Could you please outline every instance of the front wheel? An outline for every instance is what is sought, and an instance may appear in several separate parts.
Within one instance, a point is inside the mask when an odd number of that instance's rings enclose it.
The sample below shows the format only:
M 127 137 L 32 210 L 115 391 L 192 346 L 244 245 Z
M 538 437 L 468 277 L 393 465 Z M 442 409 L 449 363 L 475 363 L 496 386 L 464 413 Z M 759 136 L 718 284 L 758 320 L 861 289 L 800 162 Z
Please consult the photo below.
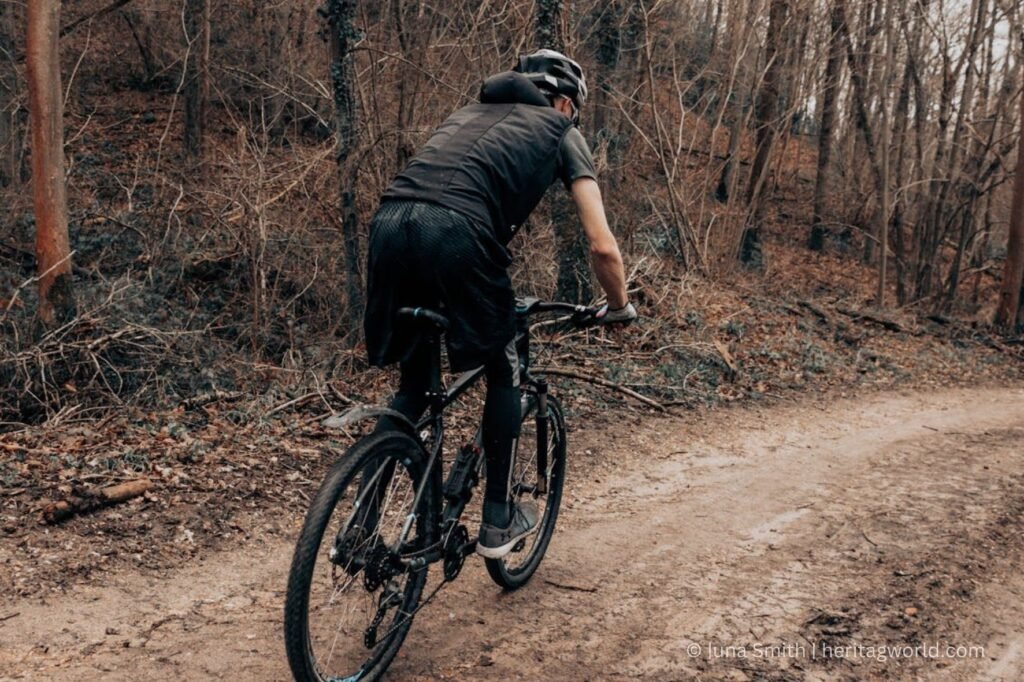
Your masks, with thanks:
M 525 403 L 520 436 L 516 443 L 512 468 L 510 495 L 513 502 L 532 501 L 537 504 L 540 517 L 537 531 L 523 540 L 509 554 L 499 559 L 485 559 L 487 570 L 494 582 L 508 590 L 514 590 L 526 584 L 541 563 L 555 529 L 564 483 L 566 460 L 566 435 L 564 417 L 558 401 L 550 395 L 544 394 L 545 410 L 538 409 L 541 398 L 531 393 L 524 393 Z

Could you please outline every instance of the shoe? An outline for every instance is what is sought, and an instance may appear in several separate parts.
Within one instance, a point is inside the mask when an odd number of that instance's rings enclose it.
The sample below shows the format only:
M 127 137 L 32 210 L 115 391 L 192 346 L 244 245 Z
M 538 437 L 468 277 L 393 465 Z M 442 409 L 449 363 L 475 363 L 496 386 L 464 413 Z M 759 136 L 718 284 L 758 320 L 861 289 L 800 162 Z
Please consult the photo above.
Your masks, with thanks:
M 501 528 L 482 522 L 476 552 L 486 558 L 493 559 L 501 558 L 508 554 L 519 541 L 536 530 L 539 522 L 536 505 L 530 502 L 525 502 L 514 505 L 511 522 L 507 528 Z

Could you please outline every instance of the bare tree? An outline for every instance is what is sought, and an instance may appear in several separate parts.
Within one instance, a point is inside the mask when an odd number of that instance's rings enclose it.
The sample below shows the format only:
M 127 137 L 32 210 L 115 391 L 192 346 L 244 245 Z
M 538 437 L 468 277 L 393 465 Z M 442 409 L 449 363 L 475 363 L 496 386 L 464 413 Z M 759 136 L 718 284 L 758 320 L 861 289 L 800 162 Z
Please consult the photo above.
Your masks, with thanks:
M 430 37 L 429 25 L 425 25 L 427 11 L 423 0 L 392 0 L 392 12 L 399 44 L 402 54 L 408 63 L 421 64 L 425 62 L 426 53 Z M 397 132 L 396 159 L 400 168 L 412 157 L 414 151 L 410 133 L 412 128 L 418 101 L 417 90 L 422 78 L 422 73 L 419 69 L 401 68 L 399 74 L 397 112 Z
M 45 324 L 63 323 L 73 318 L 75 314 L 71 256 L 68 229 L 63 142 L 63 106 L 59 54 L 60 0 L 35 0 L 28 4 L 28 28 L 26 46 L 32 149 L 32 177 L 36 227 L 36 250 L 39 291 L 39 318 Z
M 535 38 L 538 47 L 548 48 L 563 51 L 565 47 L 564 34 L 562 28 L 562 0 L 535 0 Z
M 337 161 L 340 185 L 341 226 L 346 268 L 346 295 L 349 343 L 355 344 L 360 337 L 362 311 L 365 303 L 356 199 L 358 167 L 351 159 L 358 146 L 358 117 L 355 76 L 352 52 L 360 36 L 354 24 L 357 4 L 355 0 L 329 0 L 327 4 L 327 20 L 329 28 L 329 46 L 337 146 Z
M 789 0 L 770 0 L 769 20 L 765 49 L 766 69 L 755 107 L 757 126 L 757 144 L 747 191 L 749 210 L 739 254 L 741 262 L 750 265 L 761 265 L 762 259 L 760 236 L 760 223 L 763 217 L 764 203 L 763 197 L 768 180 L 769 159 L 774 143 L 778 125 L 777 114 L 782 63 L 781 45 L 785 28 L 788 23 L 790 7 Z
M 1024 286 L 1024 94 L 1020 94 L 1020 117 L 1019 122 L 1020 132 L 1018 143 L 1017 162 L 1010 217 L 1007 253 L 1003 274 L 1001 291 L 996 321 L 1000 326 L 1009 329 L 1024 325 L 1024 311 L 1021 306 L 1022 290 Z
M 578 302 L 588 302 L 593 294 L 588 264 L 586 240 L 569 200 L 563 193 L 559 192 L 551 198 L 551 214 L 556 243 L 558 270 L 556 284 L 556 296 L 563 300 Z M 546 48 L 564 51 L 565 45 L 563 30 L 563 0 L 535 0 L 534 39 L 538 48 Z
M 186 70 L 184 89 L 184 147 L 187 154 L 193 157 L 202 157 L 203 151 L 209 93 L 210 7 L 210 0 L 186 0 L 185 14 L 187 31 Z
M 812 222 L 808 248 L 819 251 L 823 249 L 826 230 L 824 224 L 824 205 L 828 187 L 828 175 L 830 167 L 834 121 L 836 114 L 837 92 L 841 75 L 843 55 L 840 23 L 845 19 L 837 3 L 833 3 L 829 13 L 830 23 L 827 60 L 822 90 L 822 108 L 818 148 L 818 155 L 812 214 Z
M 17 121 L 18 99 L 17 74 L 13 57 L 15 51 L 13 38 L 14 34 L 12 17 L 15 9 L 15 5 L 0 1 L 0 188 L 16 181 L 20 174 L 17 167 L 18 151 L 18 128 Z

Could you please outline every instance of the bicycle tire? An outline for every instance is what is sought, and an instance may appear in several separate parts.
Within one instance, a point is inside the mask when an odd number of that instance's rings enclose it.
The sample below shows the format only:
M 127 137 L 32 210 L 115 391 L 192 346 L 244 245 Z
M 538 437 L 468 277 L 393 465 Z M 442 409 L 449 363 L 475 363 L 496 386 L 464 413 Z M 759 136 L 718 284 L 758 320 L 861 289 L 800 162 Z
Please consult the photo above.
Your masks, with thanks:
M 359 490 L 359 478 L 364 469 L 379 471 L 390 461 L 395 462 L 396 476 L 408 475 L 414 492 L 423 478 L 427 457 L 421 445 L 407 434 L 395 430 L 367 436 L 358 441 L 331 467 L 312 502 L 299 535 L 289 574 L 284 613 L 284 635 L 287 657 L 296 682 L 325 682 L 329 680 L 349 680 L 363 682 L 377 680 L 387 670 L 405 639 L 413 619 L 411 615 L 390 628 L 370 652 L 370 656 L 352 673 L 337 675 L 323 670 L 313 646 L 310 629 L 310 594 L 319 557 L 328 565 L 333 580 L 336 564 L 323 555 L 323 539 L 336 509 L 348 490 L 365 497 Z M 432 482 L 426 489 L 420 503 L 415 529 L 417 542 L 425 546 L 435 541 L 438 533 L 439 496 L 436 484 Z M 414 614 L 427 579 L 427 567 L 408 572 L 401 603 L 396 614 Z M 360 567 L 343 590 L 353 582 L 362 583 L 366 578 L 364 569 Z M 353 511 L 344 525 L 350 527 L 358 511 Z M 333 545 L 336 550 L 343 531 L 338 530 Z M 381 521 L 377 519 L 373 533 L 378 533 Z M 332 587 L 331 600 L 338 594 L 337 587 Z M 366 589 L 365 585 L 356 583 L 355 590 Z M 322 608 L 332 609 L 330 601 Z M 360 598 L 357 591 L 353 591 L 353 598 Z M 359 572 L 364 573 L 360 581 Z
M 486 568 L 492 580 L 506 590 L 511 591 L 520 588 L 528 582 L 539 566 L 546 552 L 555 529 L 564 485 L 566 461 L 566 434 L 564 417 L 559 401 L 549 394 L 546 398 L 547 405 L 549 442 L 548 453 L 549 461 L 544 511 L 537 532 L 527 540 L 529 546 L 525 555 L 515 551 L 499 559 L 485 559 Z M 520 467 L 522 461 L 520 457 L 536 451 L 538 445 L 537 438 L 521 438 L 517 440 L 513 463 L 513 479 L 518 481 L 517 476 L 520 472 L 528 472 L 528 467 Z M 535 396 L 528 394 L 527 408 L 523 412 L 523 427 L 527 426 L 530 419 L 536 420 L 537 400 Z

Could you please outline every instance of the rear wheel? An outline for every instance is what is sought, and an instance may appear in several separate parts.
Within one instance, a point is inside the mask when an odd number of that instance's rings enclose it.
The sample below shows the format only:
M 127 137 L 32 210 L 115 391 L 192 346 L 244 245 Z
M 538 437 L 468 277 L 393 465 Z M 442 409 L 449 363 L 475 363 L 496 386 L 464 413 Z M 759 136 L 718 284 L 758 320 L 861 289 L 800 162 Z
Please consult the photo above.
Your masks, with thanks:
M 566 436 L 564 418 L 558 401 L 548 394 L 545 398 L 546 410 L 542 414 L 538 409 L 538 395 L 523 393 L 526 400 L 520 436 L 517 441 L 512 466 L 510 493 L 513 502 L 532 501 L 537 505 L 540 520 L 537 531 L 520 542 L 509 554 L 499 559 L 484 559 L 488 573 L 497 584 L 508 590 L 517 589 L 527 582 L 541 563 L 555 529 L 564 483 L 566 448 Z M 539 462 L 541 452 L 546 453 L 546 462 L 542 468 Z M 546 437 L 542 437 L 543 430 L 547 432 Z
M 312 503 L 299 536 L 289 576 L 285 608 L 284 631 L 287 655 L 295 680 L 302 682 L 323 682 L 329 680 L 377 680 L 387 669 L 409 630 L 427 579 L 427 568 L 411 569 L 402 561 L 436 542 L 438 510 L 435 486 L 428 485 L 417 507 L 413 504 L 423 476 L 426 456 L 421 446 L 411 436 L 393 430 L 361 439 L 331 468 Z

